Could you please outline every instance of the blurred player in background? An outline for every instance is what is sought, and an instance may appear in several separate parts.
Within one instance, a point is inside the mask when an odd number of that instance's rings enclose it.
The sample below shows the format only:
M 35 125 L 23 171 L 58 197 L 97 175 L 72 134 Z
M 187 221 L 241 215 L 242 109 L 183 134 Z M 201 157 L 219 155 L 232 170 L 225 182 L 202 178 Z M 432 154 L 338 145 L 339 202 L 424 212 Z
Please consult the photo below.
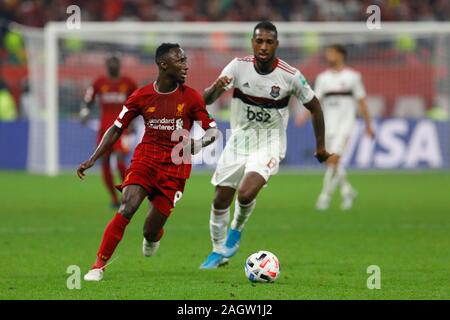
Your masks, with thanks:
M 199 268 L 206 269 L 216 268 L 237 252 L 244 226 L 256 206 L 256 195 L 267 183 L 270 177 L 278 172 L 279 162 L 284 158 L 286 150 L 286 131 L 289 114 L 288 104 L 291 96 L 296 96 L 312 114 L 316 143 L 316 157 L 321 162 L 333 157 L 325 150 L 324 135 L 324 122 L 320 104 L 301 72 L 275 56 L 278 45 L 277 28 L 271 23 L 267 21 L 255 25 L 252 39 L 253 55 L 242 58 L 235 58 L 226 66 L 217 80 L 203 94 L 206 104 L 211 104 L 230 88 L 234 88 L 231 109 L 231 125 L 232 133 L 222 153 L 211 181 L 216 188 L 210 214 L 210 230 L 213 247 L 212 252 Z M 237 190 L 237 195 L 233 220 L 227 237 L 230 207 Z M 257 136 L 250 136 L 255 132 Z M 267 138 L 263 137 L 267 132 Z
M 128 77 L 121 75 L 120 68 L 120 59 L 118 54 L 112 54 L 107 57 L 106 61 L 107 75 L 98 77 L 87 90 L 80 111 L 80 116 L 82 124 L 86 124 L 97 96 L 100 107 L 100 126 L 97 137 L 97 146 L 101 139 L 107 130 L 113 123 L 125 102 L 127 98 L 137 87 L 134 81 Z M 101 160 L 102 176 L 105 184 L 111 197 L 111 207 L 118 208 L 120 204 L 115 188 L 113 174 L 111 168 L 111 155 L 114 154 L 117 160 L 117 167 L 121 177 L 122 182 L 124 178 L 126 169 L 126 157 L 130 150 L 128 140 L 125 134 L 105 153 Z
M 164 231 L 163 227 L 173 208 L 180 199 L 191 170 L 190 154 L 196 153 L 216 140 L 220 133 L 214 120 L 209 116 L 202 98 L 198 92 L 184 84 L 188 68 L 185 54 L 178 44 L 164 43 L 156 49 L 155 58 L 159 72 L 156 81 L 137 90 L 129 97 L 115 121 L 106 132 L 96 150 L 90 158 L 79 166 L 77 174 L 82 179 L 86 170 L 94 165 L 95 161 L 110 150 L 133 119 L 140 115 L 144 118 L 146 126 L 145 133 L 140 144 L 136 147 L 131 164 L 126 173 L 126 178 L 119 188 L 123 193 L 121 205 L 117 213 L 107 226 L 98 252 L 96 261 L 89 272 L 83 278 L 87 281 L 101 281 L 107 263 L 123 236 L 126 227 L 144 199 L 148 198 L 152 205 L 144 224 L 143 255 L 148 256 L 155 255 Z M 197 140 L 188 138 L 194 121 L 199 121 L 202 128 L 206 131 L 203 137 Z M 186 155 L 188 161 L 177 162 L 172 155 L 179 156 L 180 151 L 184 160 Z M 180 147 L 182 141 L 184 146 L 174 153 L 174 148 Z
M 364 85 L 360 73 L 346 66 L 345 61 L 347 53 L 345 47 L 339 44 L 328 46 L 325 51 L 325 57 L 329 68 L 318 75 L 314 89 L 317 96 L 320 99 L 323 110 L 326 129 L 326 139 L 325 143 L 327 150 L 337 155 L 327 161 L 327 169 L 324 177 L 322 190 L 316 204 L 317 210 L 324 210 L 328 209 L 335 189 L 339 186 L 341 191 L 342 200 L 341 209 L 346 210 L 350 209 L 357 194 L 356 190 L 352 187 L 347 178 L 346 170 L 340 162 L 342 156 L 345 150 L 346 145 L 352 132 L 356 119 L 358 107 L 365 122 L 366 130 L 366 134 L 371 138 L 375 137 L 372 127 L 367 105 L 365 99 L 366 95 Z M 309 118 L 308 113 L 298 114 L 296 120 L 296 124 L 300 126 Z

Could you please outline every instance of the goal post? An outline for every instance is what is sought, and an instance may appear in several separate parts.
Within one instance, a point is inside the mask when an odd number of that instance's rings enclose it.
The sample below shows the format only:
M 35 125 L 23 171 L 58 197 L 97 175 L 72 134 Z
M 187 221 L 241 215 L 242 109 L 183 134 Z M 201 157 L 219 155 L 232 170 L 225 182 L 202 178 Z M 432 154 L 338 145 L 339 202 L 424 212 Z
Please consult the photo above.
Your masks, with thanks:
M 50 23 L 44 28 L 45 42 L 45 103 L 47 107 L 47 133 L 46 140 L 47 140 L 45 173 L 48 175 L 56 175 L 59 171 L 59 135 L 58 124 L 59 126 L 58 111 L 58 61 L 57 57 L 58 53 L 58 48 L 57 41 L 59 36 L 58 31 L 59 28 L 57 24 Z
M 66 22 L 50 22 L 41 30 L 21 28 L 27 50 L 31 92 L 39 110 L 30 120 L 30 133 L 28 159 L 29 171 L 54 175 L 63 170 L 71 169 L 92 150 L 95 143 L 95 121 L 87 128 L 82 128 L 77 118 L 79 105 L 84 91 L 93 79 L 104 72 L 103 60 L 106 53 L 112 51 L 123 52 L 123 73 L 133 77 L 141 85 L 154 79 L 157 73 L 153 61 L 154 49 L 162 42 L 178 42 L 187 50 L 190 66 L 188 84 L 201 91 L 218 76 L 221 69 L 234 57 L 251 53 L 250 38 L 256 22 L 198 22 L 156 23 L 144 22 L 81 22 L 80 29 L 68 29 Z M 408 124 L 408 132 L 404 132 L 404 142 L 412 137 L 417 119 L 423 118 L 437 104 L 447 111 L 447 126 L 450 83 L 450 23 L 405 23 L 383 22 L 380 29 L 370 30 L 364 22 L 274 22 L 278 30 L 280 42 L 279 53 L 280 57 L 301 70 L 312 85 L 317 74 L 326 67 L 320 55 L 324 47 L 337 41 L 350 47 L 349 64 L 361 71 L 369 96 L 369 108 L 383 119 L 395 117 L 414 118 Z M 308 168 L 315 165 L 314 159 L 300 156 L 295 153 L 310 152 L 312 135 L 301 128 L 302 137 L 296 142 L 303 147 L 294 146 L 286 159 L 287 165 Z M 443 161 L 441 167 L 449 168 L 449 138 L 443 138 L 448 129 L 436 127 L 443 144 L 440 151 Z M 353 154 L 349 156 L 354 167 L 359 167 L 357 159 L 361 157 L 367 142 L 357 140 Z M 229 101 L 229 96 L 212 106 L 215 115 L 224 110 Z M 416 104 L 423 112 L 409 112 Z M 406 105 L 405 113 L 397 112 L 402 104 Z M 376 152 L 382 153 L 386 146 L 381 145 Z M 400 163 L 392 168 L 407 168 Z M 367 168 L 376 167 L 374 159 Z

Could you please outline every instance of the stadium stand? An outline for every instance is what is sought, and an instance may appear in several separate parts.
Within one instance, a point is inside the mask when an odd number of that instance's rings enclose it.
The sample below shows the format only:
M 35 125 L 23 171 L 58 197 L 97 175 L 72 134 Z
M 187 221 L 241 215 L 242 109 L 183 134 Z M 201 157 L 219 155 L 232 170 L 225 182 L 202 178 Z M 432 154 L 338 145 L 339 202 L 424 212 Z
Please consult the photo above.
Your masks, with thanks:
M 383 14 L 383 21 L 448 21 L 450 17 L 450 1 L 442 0 L 409 0 L 387 1 L 372 0 L 366 1 L 347 0 L 343 1 L 331 0 L 258 0 L 214 0 L 210 1 L 190 0 L 171 0 L 167 1 L 147 0 L 111 0 L 92 1 L 84 0 L 72 1 L 64 0 L 26 1 L 9 0 L 0 2 L 0 55 L 2 62 L 0 76 L 7 84 L 18 108 L 22 105 L 21 98 L 27 75 L 26 58 L 21 35 L 8 29 L 9 22 L 14 22 L 33 27 L 42 27 L 49 21 L 63 21 L 68 17 L 65 8 L 72 4 L 80 5 L 83 21 L 254 21 L 266 19 L 277 21 L 362 21 L 368 18 L 365 9 L 368 5 L 375 4 L 380 6 Z M 398 41 L 397 45 L 375 50 L 369 47 L 352 48 L 352 64 L 358 64 L 358 56 L 367 59 L 372 51 L 378 53 L 373 59 L 388 59 L 398 66 L 398 71 L 392 65 L 384 68 L 388 79 L 402 68 L 409 65 L 413 66 L 421 75 L 422 83 L 429 81 L 431 73 L 427 65 L 422 63 L 432 53 L 427 42 L 416 41 L 406 36 Z M 382 102 L 376 97 L 370 97 L 370 107 L 375 116 L 388 116 L 398 113 L 394 109 L 397 102 L 395 96 L 396 90 L 410 94 L 417 93 L 416 88 L 422 88 L 420 93 L 425 100 L 426 108 L 431 107 L 433 98 L 429 87 L 423 86 L 416 82 L 408 87 L 408 83 L 400 83 L 387 87 L 388 81 L 381 83 L 372 80 L 380 70 L 370 66 L 363 67 L 362 71 L 370 94 L 376 96 L 383 92 Z M 66 44 L 71 54 L 67 59 L 67 65 L 71 65 L 70 60 L 87 59 L 76 54 L 83 44 L 77 43 L 76 39 Z M 301 56 L 302 62 L 321 61 L 317 54 L 312 54 L 305 61 Z M 310 70 L 306 67 L 305 74 L 312 79 L 320 70 Z M 211 39 L 219 43 L 226 35 L 220 34 L 218 39 Z M 145 61 L 136 61 L 133 65 L 141 64 Z M 306 50 L 299 55 L 312 53 Z M 142 52 L 133 56 L 139 56 Z

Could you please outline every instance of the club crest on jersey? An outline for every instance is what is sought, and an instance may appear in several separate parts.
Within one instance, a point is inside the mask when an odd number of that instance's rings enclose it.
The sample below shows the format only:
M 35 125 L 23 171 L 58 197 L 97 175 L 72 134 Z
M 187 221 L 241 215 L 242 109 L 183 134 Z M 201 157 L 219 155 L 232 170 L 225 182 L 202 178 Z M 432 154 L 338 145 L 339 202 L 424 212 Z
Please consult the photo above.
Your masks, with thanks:
M 124 93 L 127 92 L 128 88 L 128 85 L 123 83 L 123 85 L 122 83 L 119 87 L 119 91 Z
M 153 113 L 156 109 L 156 107 L 152 106 L 151 106 L 147 108 L 146 112 L 149 113 Z
M 270 94 L 273 98 L 277 98 L 280 94 L 280 87 L 278 86 L 272 86 Z
M 180 103 L 182 104 L 177 104 L 177 109 L 176 116 L 182 116 L 183 114 L 184 107 L 184 103 Z

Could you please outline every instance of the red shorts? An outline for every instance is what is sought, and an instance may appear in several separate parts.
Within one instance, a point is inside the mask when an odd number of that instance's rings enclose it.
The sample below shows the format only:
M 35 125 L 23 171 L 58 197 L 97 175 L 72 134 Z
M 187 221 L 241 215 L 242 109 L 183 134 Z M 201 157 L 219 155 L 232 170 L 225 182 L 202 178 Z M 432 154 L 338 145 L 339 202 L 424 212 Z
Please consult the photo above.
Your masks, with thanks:
M 185 184 L 186 179 L 178 179 L 166 175 L 159 170 L 153 168 L 139 162 L 133 161 L 127 170 L 123 184 L 116 186 L 121 192 L 126 185 L 138 185 L 144 188 L 148 194 L 148 198 L 157 209 L 166 216 L 170 215 L 177 201 L 181 199 Z
M 128 136 L 124 134 L 122 134 L 117 141 L 113 146 L 109 152 L 110 153 L 114 152 L 119 153 L 126 155 L 130 152 L 130 147 L 128 141 Z M 98 146 L 104 134 L 104 132 L 99 132 L 98 136 L 97 137 L 97 146 Z

